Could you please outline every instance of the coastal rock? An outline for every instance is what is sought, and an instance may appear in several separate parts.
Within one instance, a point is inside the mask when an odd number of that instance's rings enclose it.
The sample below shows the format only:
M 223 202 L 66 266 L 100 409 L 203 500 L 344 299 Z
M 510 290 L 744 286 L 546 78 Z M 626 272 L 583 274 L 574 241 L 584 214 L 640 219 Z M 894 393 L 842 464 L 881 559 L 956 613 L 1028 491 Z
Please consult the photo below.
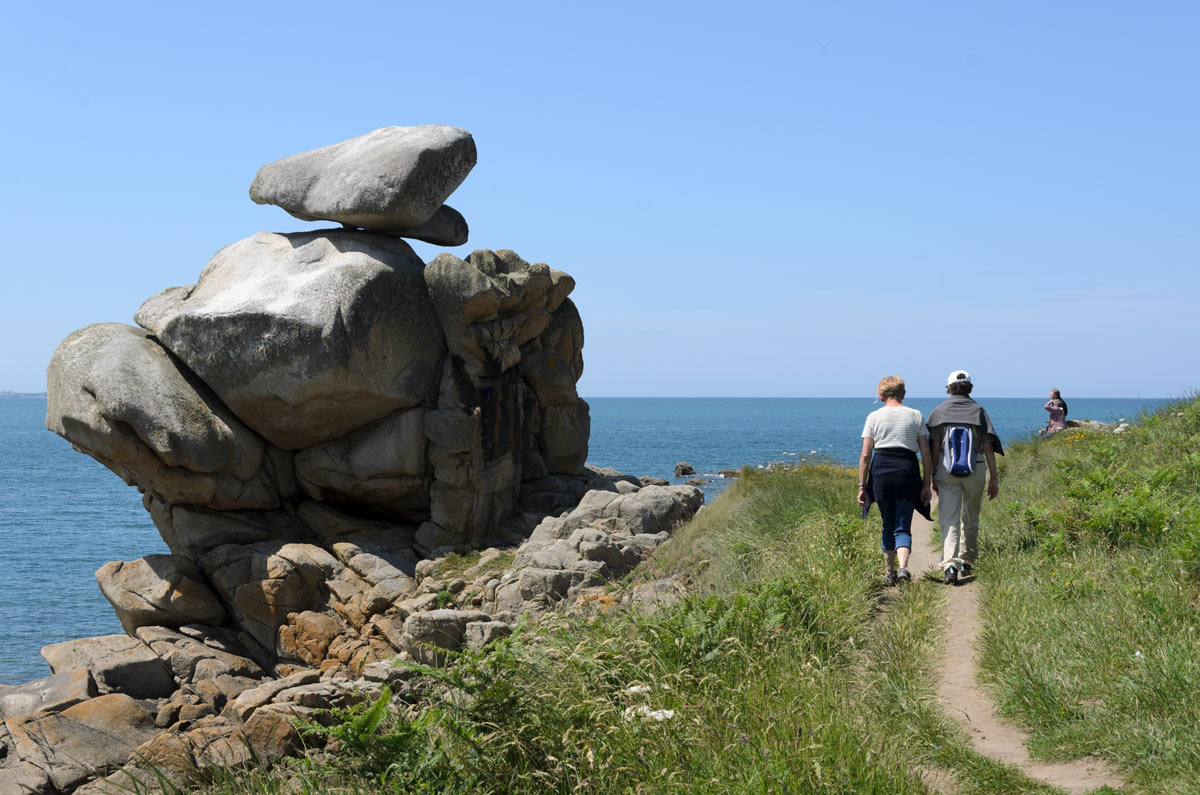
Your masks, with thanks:
M 297 508 L 297 516 L 304 527 L 327 547 L 349 536 L 359 537 L 366 535 L 386 543 L 391 548 L 411 547 L 416 527 L 410 523 L 348 514 L 334 508 L 328 504 L 314 501 L 306 501 Z
M 357 232 L 329 231 L 281 235 L 262 233 L 224 248 L 213 257 L 194 286 L 171 288 L 146 301 L 135 318 L 205 381 L 244 422 L 282 449 L 298 449 L 335 439 L 400 409 L 415 406 L 429 399 L 436 384 L 445 346 L 422 277 L 424 265 L 403 240 Z
M 462 646 L 467 625 L 473 622 L 490 622 L 490 615 L 475 611 L 440 609 L 410 615 L 404 622 L 403 650 L 410 654 L 413 659 L 429 665 L 441 665 L 445 663 L 446 657 L 443 651 L 454 651 Z
M 37 713 L 54 712 L 82 702 L 97 695 L 96 687 L 88 671 L 83 668 L 59 673 L 37 680 L 5 689 L 0 695 L 0 719 L 12 718 Z
M 451 353 L 463 359 L 470 375 L 495 376 L 516 365 L 521 357 L 520 347 L 544 332 L 550 324 L 551 316 L 575 286 L 569 275 L 542 264 L 530 264 L 510 250 L 477 250 L 463 260 L 447 253 L 439 254 L 425 268 L 425 280 Z
M 479 650 L 504 637 L 511 635 L 513 629 L 507 624 L 500 621 L 478 621 L 465 624 L 465 642 L 468 649 Z
M 112 606 L 126 632 L 133 635 L 139 627 L 150 625 L 175 626 L 192 623 L 221 624 L 225 619 L 225 610 L 209 588 L 195 565 L 188 559 L 174 555 L 151 555 L 132 561 L 113 561 L 103 566 L 94 574 L 103 594 Z
M 697 474 L 696 473 L 693 467 L 686 461 L 677 462 L 674 472 L 674 477 L 684 477 Z
M 498 531 L 503 523 L 514 516 L 518 504 L 530 423 L 536 412 L 536 400 L 515 369 L 490 377 L 473 377 L 458 356 L 447 357 L 439 390 L 437 411 L 426 412 L 425 432 L 430 443 L 428 453 L 435 479 L 431 489 L 430 520 L 444 530 L 445 543 L 453 545 L 470 544 Z
M 301 530 L 296 520 L 283 510 L 263 511 L 217 511 L 190 505 L 173 505 L 151 494 L 143 496 L 143 505 L 149 513 L 161 536 L 173 554 L 192 560 L 197 560 L 210 550 L 225 544 L 248 544 L 271 539 L 287 541 L 300 540 Z
M 570 404 L 546 406 L 543 411 L 537 441 L 548 471 L 555 474 L 574 474 L 580 472 L 587 458 L 590 433 L 590 412 L 588 404 L 583 399 L 577 399 Z
M 71 333 L 57 349 L 48 367 L 47 427 L 133 485 L 137 485 L 173 503 L 185 503 L 219 509 L 272 508 L 280 503 L 279 481 L 263 441 L 226 408 L 157 341 L 144 331 L 119 324 L 98 324 Z
M 469 229 L 466 219 L 456 210 L 447 205 L 442 205 L 428 221 L 417 227 L 391 231 L 394 236 L 420 240 L 437 246 L 454 247 L 463 245 L 468 241 Z
M 552 313 L 550 323 L 544 332 L 521 348 L 521 368 L 523 376 L 534 391 L 542 405 L 556 405 L 573 403 L 577 398 L 576 384 L 583 374 L 582 350 L 584 342 L 583 325 L 576 306 L 568 297 Z
M 628 535 L 643 533 L 651 534 L 663 531 L 670 531 L 694 514 L 703 503 L 703 492 L 692 486 L 646 486 L 634 494 L 625 495 L 602 491 L 590 491 L 567 518 L 564 527 L 566 533 L 604 521 Z
M 359 502 L 383 508 L 394 514 L 421 518 L 429 515 L 429 502 L 426 465 L 425 411 L 419 408 L 395 412 L 376 422 L 340 438 L 309 447 L 295 454 L 295 467 L 298 480 L 307 494 L 317 500 L 337 500 Z
M 423 125 L 411 127 L 387 127 L 332 145 L 291 156 L 261 167 L 250 188 L 250 198 L 258 204 L 275 204 L 303 221 L 330 220 L 371 231 L 394 232 L 417 229 L 429 221 L 476 164 L 476 148 L 471 134 L 462 129 L 440 125 Z
M 270 654 L 316 665 L 320 660 L 309 659 L 302 644 L 292 643 L 297 636 L 305 634 L 306 629 L 294 625 L 293 619 L 308 611 L 320 611 L 327 601 L 328 592 L 325 583 L 335 577 L 344 567 L 328 551 L 311 544 L 266 542 L 249 545 L 226 545 L 212 550 L 199 561 L 199 565 L 234 615 L 239 626 L 260 646 Z
M 49 645 L 41 649 L 41 654 L 54 673 L 84 670 L 90 673 L 99 694 L 121 693 L 141 699 L 169 696 L 178 686 L 160 658 L 146 644 L 135 638 L 116 634 L 82 639 Z
M 189 683 L 198 679 L 215 678 L 223 675 L 253 679 L 261 679 L 265 673 L 256 662 L 248 657 L 245 649 L 219 640 L 221 633 L 214 627 L 191 628 L 194 634 L 211 639 L 209 643 L 180 631 L 154 626 L 147 626 L 139 629 L 136 634 L 137 638 L 148 645 L 166 665 L 178 682 Z
M 231 708 L 238 718 L 244 721 L 259 708 L 270 702 L 280 693 L 291 688 L 314 683 L 320 681 L 320 675 L 315 671 L 302 671 L 280 679 L 270 680 L 254 688 L 242 692 L 231 704 Z
M 88 779 L 112 766 L 124 763 L 138 746 L 152 738 L 158 731 L 154 724 L 154 713 L 146 705 L 123 694 L 109 694 L 85 701 L 54 714 L 41 714 L 6 721 L 14 753 L 19 761 L 29 764 L 44 771 L 55 789 L 68 792 Z

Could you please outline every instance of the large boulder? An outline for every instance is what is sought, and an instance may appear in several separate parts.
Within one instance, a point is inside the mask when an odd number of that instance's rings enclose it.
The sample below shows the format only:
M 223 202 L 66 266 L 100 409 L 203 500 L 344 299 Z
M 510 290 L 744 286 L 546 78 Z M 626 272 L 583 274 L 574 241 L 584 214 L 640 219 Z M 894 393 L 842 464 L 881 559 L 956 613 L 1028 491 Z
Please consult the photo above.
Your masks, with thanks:
M 111 561 L 94 573 L 101 590 L 112 606 L 126 632 L 132 636 L 139 627 L 150 625 L 173 626 L 195 623 L 220 625 L 225 619 L 225 610 L 213 592 L 209 589 L 195 564 L 186 558 L 175 555 L 151 555 L 132 561 Z
M 425 125 L 410 127 L 385 127 L 346 141 L 284 158 L 261 167 L 251 186 L 250 197 L 258 204 L 276 204 L 303 221 L 330 220 L 372 231 L 400 233 L 421 227 L 429 221 L 476 164 L 476 148 L 471 134 L 462 129 L 440 125 Z
M 109 694 L 85 701 L 54 714 L 38 714 L 19 719 L 10 719 L 5 723 L 11 735 L 13 751 L 18 760 L 44 771 L 57 791 L 68 792 L 97 773 L 125 762 L 136 748 L 159 732 L 153 723 L 155 714 L 146 704 L 123 694 Z
M 57 711 L 94 697 L 97 693 L 96 686 L 88 671 L 83 668 L 57 672 L 51 676 L 5 689 L 0 695 L 0 720 L 37 713 Z
M 89 671 L 100 694 L 119 692 L 138 698 L 157 698 L 169 695 L 178 687 L 162 660 L 142 641 L 125 635 L 116 634 L 63 642 L 42 647 L 41 654 L 54 673 L 84 670 Z
M 126 480 L 170 501 L 221 509 L 270 508 L 280 504 L 279 471 L 285 464 L 191 373 L 155 339 L 142 330 L 119 324 L 90 325 L 69 335 L 53 354 L 48 373 L 46 426 Z
M 337 500 L 366 503 L 400 515 L 409 515 L 421 518 L 428 515 L 429 507 L 424 420 L 425 411 L 421 407 L 395 412 L 376 422 L 340 438 L 312 446 L 297 453 L 295 459 L 296 475 L 305 492 L 317 500 Z
M 343 230 L 282 235 L 262 233 L 224 248 L 213 257 L 194 286 L 171 288 L 147 300 L 135 318 L 204 380 L 242 420 L 280 448 L 297 449 L 335 439 L 394 412 L 428 401 L 435 391 L 444 350 L 443 338 L 423 281 L 424 264 L 402 239 Z

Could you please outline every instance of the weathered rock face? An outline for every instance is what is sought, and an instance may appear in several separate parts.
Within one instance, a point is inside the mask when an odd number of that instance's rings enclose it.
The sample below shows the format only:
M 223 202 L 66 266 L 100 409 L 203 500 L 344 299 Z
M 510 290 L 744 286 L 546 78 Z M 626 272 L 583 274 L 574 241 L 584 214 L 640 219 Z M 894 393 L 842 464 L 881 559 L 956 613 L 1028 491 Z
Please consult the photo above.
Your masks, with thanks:
M 342 500 L 378 506 L 398 515 L 420 518 L 428 515 L 429 503 L 428 463 L 426 454 L 425 411 L 422 407 L 392 413 L 383 419 L 338 439 L 311 446 L 297 453 L 295 459 L 296 475 L 305 492 L 316 500 Z
M 281 449 L 297 449 L 333 439 L 401 409 L 428 401 L 444 349 L 422 276 L 424 266 L 407 244 L 395 238 L 352 232 L 330 231 L 283 235 L 261 233 L 219 251 L 192 287 L 171 288 L 146 301 L 135 318 L 213 389 L 240 418 Z
M 131 562 L 113 561 L 101 567 L 95 575 L 102 592 L 112 605 L 125 631 L 131 635 L 141 626 L 178 626 L 191 623 L 222 624 L 225 619 L 225 610 L 207 585 L 196 566 L 186 558 L 174 555 L 150 555 Z
M 37 714 L 21 719 L 9 719 L 5 724 L 10 734 L 13 752 L 20 761 L 41 772 L 56 791 L 70 791 L 99 771 L 124 762 L 138 746 L 155 735 L 154 714 L 144 703 L 122 694 L 109 694 L 90 699 L 53 714 Z M 50 789 L 43 784 L 38 790 Z
M 133 484 L 162 495 L 168 501 L 221 509 L 270 508 L 280 504 L 280 462 L 267 453 L 267 445 L 232 413 L 162 345 L 142 330 L 118 324 L 99 324 L 74 332 L 57 349 L 48 368 L 47 427 Z
M 135 698 L 156 698 L 170 695 L 178 686 L 163 662 L 147 645 L 135 638 L 124 635 L 108 635 L 53 644 L 43 648 L 40 653 L 55 674 L 84 671 L 90 674 L 99 694 L 124 693 Z
M 419 228 L 428 222 L 475 165 L 477 156 L 473 138 L 466 130 L 442 125 L 424 125 L 412 127 L 385 127 L 353 139 L 288 157 L 261 167 L 251 186 L 250 197 L 258 204 L 276 204 L 304 221 L 331 220 L 372 231 L 400 233 Z

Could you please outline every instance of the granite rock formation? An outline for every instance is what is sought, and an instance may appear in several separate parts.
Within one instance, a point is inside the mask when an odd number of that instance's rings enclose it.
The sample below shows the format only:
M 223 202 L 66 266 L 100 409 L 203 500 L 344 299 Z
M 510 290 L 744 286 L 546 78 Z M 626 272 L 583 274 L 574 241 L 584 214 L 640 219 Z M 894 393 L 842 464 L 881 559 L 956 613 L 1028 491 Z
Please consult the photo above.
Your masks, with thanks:
M 398 676 L 395 659 L 443 665 L 457 649 L 485 647 L 510 633 L 515 617 L 572 602 L 630 571 L 701 507 L 702 492 L 689 486 L 645 485 L 637 478 L 586 466 L 590 413 L 575 389 L 583 370 L 583 330 L 569 275 L 506 250 L 437 255 L 424 264 L 401 236 L 454 246 L 466 241 L 466 220 L 443 203 L 476 163 L 474 141 L 457 127 L 388 128 L 262 167 L 250 191 L 255 202 L 277 204 L 298 218 L 334 220 L 349 228 L 253 236 L 218 251 L 193 285 L 170 288 L 144 302 L 133 326 L 106 323 L 75 331 L 58 348 L 49 366 L 47 426 L 143 492 L 143 504 L 172 554 L 108 563 L 95 575 L 127 634 L 55 643 L 42 651 L 54 675 L 0 692 L 0 792 L 103 792 L 106 784 L 153 783 L 161 773 L 180 786 L 215 768 L 255 759 L 269 761 L 299 748 L 292 719 L 371 696 Z M 462 555 L 478 555 L 467 569 L 453 568 Z

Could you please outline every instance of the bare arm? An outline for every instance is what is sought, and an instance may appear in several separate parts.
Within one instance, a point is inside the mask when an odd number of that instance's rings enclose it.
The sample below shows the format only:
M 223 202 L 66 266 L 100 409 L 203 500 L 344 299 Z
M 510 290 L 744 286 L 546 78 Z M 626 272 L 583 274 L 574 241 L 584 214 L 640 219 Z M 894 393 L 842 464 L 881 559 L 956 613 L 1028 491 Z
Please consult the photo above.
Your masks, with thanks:
M 858 496 L 857 500 L 859 505 L 866 505 L 866 497 L 865 486 L 867 478 L 867 471 L 870 463 L 874 440 L 871 438 L 864 438 L 863 443 L 859 466 L 859 479 Z
M 984 446 L 984 453 L 987 465 L 989 477 L 989 482 L 987 488 L 989 500 L 995 499 L 999 492 L 999 488 L 996 459 L 993 446 L 989 440 Z

